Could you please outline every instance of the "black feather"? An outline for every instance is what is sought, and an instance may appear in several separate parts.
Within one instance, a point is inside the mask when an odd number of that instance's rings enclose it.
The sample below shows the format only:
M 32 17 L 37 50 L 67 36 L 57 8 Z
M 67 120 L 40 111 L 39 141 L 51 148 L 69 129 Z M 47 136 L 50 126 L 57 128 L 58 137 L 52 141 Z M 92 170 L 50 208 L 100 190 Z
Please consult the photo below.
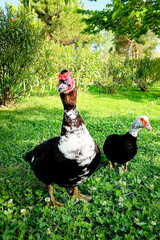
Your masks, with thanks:
M 31 163 L 31 161 L 33 157 L 33 150 L 30 151 L 22 155 L 23 159 L 27 162 Z
M 93 158 L 90 163 L 80 165 L 77 159 L 67 159 L 64 155 L 59 149 L 60 137 L 55 137 L 44 142 L 35 147 L 33 150 L 23 155 L 23 158 L 30 163 L 31 167 L 34 172 L 36 177 L 41 181 L 47 185 L 55 183 L 61 186 L 66 187 L 72 187 L 77 186 L 80 184 L 91 175 L 99 164 L 100 160 L 100 151 L 98 146 L 95 142 L 95 148 L 93 153 Z M 62 101 L 65 109 L 62 126 L 61 132 L 61 136 L 66 135 L 67 137 L 67 126 L 70 130 L 70 126 L 79 129 L 84 123 L 81 117 L 77 111 L 76 119 L 72 120 L 66 113 L 72 110 L 76 111 L 76 103 L 77 91 L 75 88 L 73 91 L 67 94 L 61 94 Z M 77 155 L 81 156 L 81 152 L 80 150 L 81 148 L 78 144 L 77 149 Z M 70 134 L 74 135 L 74 131 Z M 84 160 L 86 159 L 84 155 Z
M 123 135 L 113 134 L 108 136 L 105 141 L 103 148 L 104 152 L 106 156 L 110 161 L 114 163 L 118 163 L 122 164 L 127 162 L 129 161 L 136 155 L 137 151 L 137 147 L 136 142 L 137 138 L 132 136 L 128 131 L 127 133 Z

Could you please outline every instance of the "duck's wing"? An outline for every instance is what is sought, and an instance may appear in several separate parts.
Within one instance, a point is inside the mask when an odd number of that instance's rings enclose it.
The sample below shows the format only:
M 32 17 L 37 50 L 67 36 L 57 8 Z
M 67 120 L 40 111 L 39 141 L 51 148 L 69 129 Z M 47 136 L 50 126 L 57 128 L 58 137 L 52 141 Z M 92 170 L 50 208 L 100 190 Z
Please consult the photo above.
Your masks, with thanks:
M 32 165 L 32 163 L 36 161 L 36 159 L 40 158 L 51 153 L 52 150 L 53 152 L 56 147 L 59 139 L 59 137 L 55 137 L 55 138 L 50 139 L 38 145 L 32 150 L 22 155 L 23 159 L 28 162 Z

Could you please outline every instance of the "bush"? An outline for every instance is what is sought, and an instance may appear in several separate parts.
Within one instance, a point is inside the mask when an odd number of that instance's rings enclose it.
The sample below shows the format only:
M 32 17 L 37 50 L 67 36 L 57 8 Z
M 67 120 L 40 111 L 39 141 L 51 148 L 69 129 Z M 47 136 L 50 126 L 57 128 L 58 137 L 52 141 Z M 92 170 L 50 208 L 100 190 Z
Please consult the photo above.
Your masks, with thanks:
M 20 96 L 24 92 L 29 91 L 30 83 L 30 78 L 28 77 L 29 73 L 28 72 L 29 66 L 34 60 L 40 42 L 39 38 L 40 34 L 40 29 L 38 25 L 37 27 L 37 22 L 32 15 L 29 9 L 27 9 L 20 5 L 18 10 L 12 6 L 6 5 L 6 13 L 3 11 L 0 12 L 0 66 L 0 105 L 5 105 L 12 100 Z
M 93 52 L 91 50 L 90 45 L 82 46 L 79 42 L 79 46 L 72 45 L 64 46 L 51 40 L 46 39 L 43 47 L 40 51 L 40 57 L 33 68 L 33 72 L 36 72 L 35 78 L 37 79 L 37 87 L 43 89 L 47 87 L 51 90 L 53 86 L 55 89 L 57 85 L 58 75 L 59 72 L 66 68 L 67 69 L 73 72 L 73 75 L 76 79 L 77 85 L 81 87 L 81 88 L 85 88 L 89 85 L 94 84 L 96 80 L 100 81 L 102 77 L 100 72 L 103 71 L 104 62 L 102 59 L 102 55 L 100 49 Z
M 110 57 L 110 59 L 108 63 L 103 63 L 107 65 L 106 70 L 104 75 L 101 75 L 101 79 L 97 82 L 96 83 L 97 86 L 100 86 L 105 89 L 110 93 L 114 92 L 117 90 L 118 86 L 131 86 L 136 84 L 140 89 L 142 91 L 146 91 L 148 87 L 152 85 L 156 82 L 160 80 L 160 59 L 156 58 L 152 59 L 148 57 L 146 57 L 142 59 L 134 60 L 130 60 L 126 65 L 124 62 L 120 61 L 118 57 L 114 55 Z
M 140 78 L 141 69 L 144 61 L 147 67 L 148 62 L 144 60 L 131 60 L 126 64 L 120 60 L 118 55 L 110 55 L 108 62 L 104 60 L 103 55 L 101 49 L 93 51 L 89 44 L 83 45 L 79 42 L 77 46 L 73 44 L 66 46 L 56 43 L 48 38 L 44 40 L 44 43 L 39 50 L 36 56 L 36 60 L 33 66 L 30 66 L 29 74 L 33 76 L 32 83 L 35 92 L 39 91 L 43 92 L 47 90 L 51 91 L 52 89 L 56 89 L 57 85 L 58 77 L 59 72 L 66 68 L 67 69 L 73 72 L 73 75 L 76 80 L 77 85 L 83 89 L 87 89 L 89 86 L 94 85 L 104 92 L 112 93 L 116 92 L 119 86 L 130 86 L 134 84 L 141 84 L 142 75 Z M 148 80 L 147 84 L 148 86 L 158 78 L 158 60 L 152 60 L 148 60 L 152 62 L 152 68 L 153 70 L 149 69 L 150 79 L 152 71 L 152 80 Z M 29 75 L 27 79 L 30 79 Z M 141 65 L 140 61 L 142 61 Z
M 128 64 L 127 65 L 119 59 L 119 56 L 115 54 L 111 55 L 110 56 L 109 61 L 103 63 L 103 67 L 101 70 L 101 79 L 98 80 L 100 81 L 96 81 L 96 86 L 100 87 L 109 93 L 113 93 L 116 92 L 119 86 L 127 86 L 132 85 L 132 83 L 135 77 L 135 65 L 133 62 L 133 61 L 128 62 Z
M 54 86 L 56 89 L 58 77 L 58 73 L 63 69 L 67 69 L 73 72 L 74 78 L 76 78 L 77 85 L 82 88 L 86 88 L 91 85 L 95 85 L 100 88 L 107 92 L 111 93 L 116 91 L 117 87 L 117 82 L 115 77 L 116 75 L 116 70 L 115 66 L 111 60 L 109 63 L 104 61 L 101 50 L 92 51 L 90 45 L 83 46 L 80 42 L 78 46 L 72 45 L 66 46 L 56 43 L 52 40 L 46 39 L 43 48 L 41 48 L 39 56 L 40 56 L 33 68 L 33 72 L 36 72 L 35 78 L 37 83 L 36 88 L 39 88 L 43 90 L 47 87 L 51 90 Z M 118 62 L 117 68 L 120 72 L 122 70 L 118 68 L 120 66 Z
M 151 59 L 149 57 L 145 57 L 145 58 L 137 60 L 136 61 L 137 70 L 136 71 L 136 79 L 135 81 L 140 88 L 141 91 L 146 91 L 149 86 L 153 85 L 153 83 L 160 80 L 160 73 L 159 68 L 160 70 L 160 60 L 159 58 Z

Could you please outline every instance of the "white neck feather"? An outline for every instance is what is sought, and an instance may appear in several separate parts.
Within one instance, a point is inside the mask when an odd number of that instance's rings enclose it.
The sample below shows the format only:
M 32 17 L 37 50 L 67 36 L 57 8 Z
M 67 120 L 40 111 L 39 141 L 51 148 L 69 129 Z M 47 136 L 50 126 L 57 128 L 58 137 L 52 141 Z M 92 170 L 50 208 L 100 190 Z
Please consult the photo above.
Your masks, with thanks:
M 137 137 L 138 132 L 142 129 L 140 128 L 136 128 L 134 127 L 136 126 L 132 125 L 129 130 L 129 132 L 133 137 Z

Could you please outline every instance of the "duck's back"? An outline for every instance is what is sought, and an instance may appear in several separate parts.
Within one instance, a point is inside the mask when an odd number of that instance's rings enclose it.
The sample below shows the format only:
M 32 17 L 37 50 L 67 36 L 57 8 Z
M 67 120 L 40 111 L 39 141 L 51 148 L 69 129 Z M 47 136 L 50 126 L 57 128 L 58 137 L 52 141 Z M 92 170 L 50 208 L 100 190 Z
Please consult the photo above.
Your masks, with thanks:
M 107 157 L 111 162 L 124 163 L 125 163 L 132 159 L 135 155 L 137 151 L 136 138 L 131 135 L 127 132 L 126 134 L 122 135 L 113 134 L 108 136 L 104 144 L 103 148 L 104 152 Z

